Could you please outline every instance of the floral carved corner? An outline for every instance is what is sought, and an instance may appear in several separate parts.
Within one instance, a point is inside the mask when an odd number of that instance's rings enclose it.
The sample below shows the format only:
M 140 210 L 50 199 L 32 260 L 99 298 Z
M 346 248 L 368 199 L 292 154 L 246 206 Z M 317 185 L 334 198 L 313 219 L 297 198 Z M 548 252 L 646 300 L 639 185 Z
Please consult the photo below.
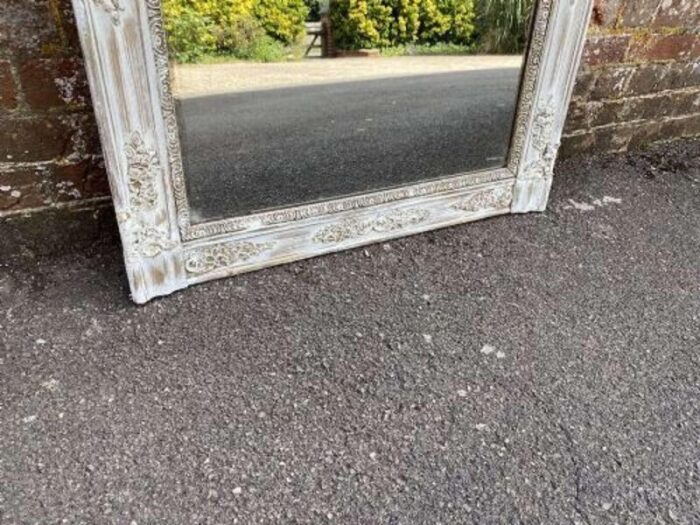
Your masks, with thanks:
M 165 227 L 152 225 L 141 219 L 137 219 L 127 212 L 122 212 L 117 214 L 118 221 L 128 241 L 126 251 L 126 259 L 133 262 L 143 258 L 152 258 L 157 256 L 176 247 L 176 243 L 171 240 Z
M 124 10 L 121 4 L 121 0 L 93 0 L 95 4 L 105 10 L 110 17 L 113 25 L 119 25 L 121 20 L 121 14 Z
M 223 243 L 195 250 L 189 253 L 185 262 L 185 268 L 188 273 L 196 275 L 204 274 L 219 269 L 227 268 L 246 261 L 272 249 L 275 244 L 271 242 L 257 243 L 245 241 L 243 242 L 235 242 Z
M 553 102 L 551 100 L 540 106 L 535 116 L 532 127 L 532 146 L 536 155 L 536 159 L 528 164 L 524 170 L 524 178 L 547 178 L 551 176 L 559 145 L 559 143 L 551 140 L 553 134 L 555 121 L 555 110 Z
M 160 164 L 156 152 L 148 148 L 140 132 L 133 132 L 126 144 L 125 150 L 127 161 L 127 166 L 129 205 L 132 210 L 145 211 L 154 209 L 157 205 L 158 201 L 156 189 L 156 182 L 160 172 Z
M 485 190 L 471 194 L 461 199 L 450 207 L 453 209 L 468 212 L 476 212 L 500 209 L 504 209 L 509 207 L 512 199 L 512 186 L 502 186 Z
M 159 204 L 157 188 L 157 182 L 161 172 L 161 167 L 156 152 L 147 146 L 141 133 L 136 131 L 130 135 L 125 144 L 127 190 L 127 198 L 128 202 L 126 208 L 117 212 L 117 219 L 124 233 L 127 259 L 131 261 L 135 261 L 143 257 L 150 258 L 156 257 L 165 251 L 175 248 L 176 244 L 170 237 L 167 225 L 160 224 L 154 216 L 159 210 Z
M 413 225 L 418 224 L 424 221 L 428 218 L 429 214 L 428 210 L 418 209 L 408 209 L 404 210 L 397 210 L 384 214 L 379 215 L 369 220 L 349 219 L 326 227 L 317 232 L 313 237 L 313 242 L 324 244 L 329 244 L 338 243 L 363 236 L 371 232 L 388 232 L 400 230 Z

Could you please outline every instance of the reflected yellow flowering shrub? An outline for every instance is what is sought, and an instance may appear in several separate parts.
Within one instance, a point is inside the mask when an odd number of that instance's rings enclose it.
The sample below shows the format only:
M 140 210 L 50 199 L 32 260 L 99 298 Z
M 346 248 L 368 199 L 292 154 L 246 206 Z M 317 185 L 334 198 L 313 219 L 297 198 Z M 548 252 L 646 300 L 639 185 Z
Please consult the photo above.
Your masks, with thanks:
M 298 41 L 304 35 L 304 22 L 308 13 L 308 8 L 303 0 L 163 0 L 163 12 L 170 51 L 174 59 L 181 62 L 194 62 L 206 56 L 227 56 L 264 60 L 281 58 L 284 53 L 284 46 Z

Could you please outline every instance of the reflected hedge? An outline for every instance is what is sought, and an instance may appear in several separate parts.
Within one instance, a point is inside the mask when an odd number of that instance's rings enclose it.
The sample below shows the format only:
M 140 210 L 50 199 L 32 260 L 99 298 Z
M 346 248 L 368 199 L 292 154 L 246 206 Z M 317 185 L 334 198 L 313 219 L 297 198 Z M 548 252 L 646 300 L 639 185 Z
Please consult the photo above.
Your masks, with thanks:
M 163 11 L 169 47 L 173 57 L 179 62 L 194 62 L 205 56 L 231 56 L 239 58 L 267 59 L 269 55 L 273 59 L 283 52 L 284 46 L 298 42 L 303 36 L 305 32 L 304 22 L 308 14 L 309 10 L 304 0 L 163 0 Z
M 424 45 L 445 44 L 468 45 L 472 43 L 475 26 L 475 8 L 473 0 L 332 0 L 330 10 L 335 44 L 340 49 L 386 48 L 413 44 Z

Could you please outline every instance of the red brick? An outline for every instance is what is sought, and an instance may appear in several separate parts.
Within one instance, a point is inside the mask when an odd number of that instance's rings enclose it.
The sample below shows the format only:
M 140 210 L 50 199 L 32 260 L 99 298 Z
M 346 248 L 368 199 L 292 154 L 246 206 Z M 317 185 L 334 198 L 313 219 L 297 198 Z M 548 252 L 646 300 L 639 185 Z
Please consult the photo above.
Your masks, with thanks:
M 665 27 L 674 27 L 672 28 L 683 27 L 691 29 L 700 26 L 700 7 L 697 0 L 663 0 L 653 22 L 652 27 L 658 28 Z
M 595 0 L 593 10 L 593 14 L 591 22 L 594 25 L 602 27 L 612 27 L 616 23 L 622 2 L 622 0 Z
M 665 79 L 666 87 L 669 89 L 676 89 L 696 86 L 700 86 L 700 59 L 694 62 L 684 63 L 673 63 L 668 65 L 668 70 Z
M 654 120 L 672 116 L 679 110 L 685 111 L 686 107 L 684 102 L 687 102 L 686 94 L 672 93 L 667 92 L 662 94 L 650 96 L 628 99 L 625 102 L 624 119 L 629 121 L 634 120 Z
M 628 146 L 628 149 L 636 149 L 643 148 L 648 145 L 663 138 L 661 134 L 662 126 L 660 122 L 653 121 L 647 122 L 634 127 Z
M 92 112 L 88 113 L 74 114 L 63 117 L 63 121 L 72 131 L 71 140 L 68 146 L 66 153 L 74 161 L 95 156 L 101 157 L 102 151 L 99 134 L 97 130 L 97 126 Z
M 666 64 L 647 64 L 641 66 L 635 70 L 629 82 L 627 91 L 628 95 L 641 95 L 656 92 L 667 88 L 667 82 L 669 66 Z
M 592 131 L 595 138 L 593 151 L 600 152 L 613 152 L 626 150 L 633 134 L 634 127 L 622 125 L 617 127 L 613 126 Z
M 599 74 L 594 87 L 591 91 L 590 96 L 591 100 L 597 100 L 611 98 L 617 98 L 623 96 L 628 93 L 629 79 L 637 72 L 635 67 L 626 66 L 624 67 L 612 67 L 604 69 Z
M 628 58 L 635 60 L 680 60 L 682 61 L 700 58 L 700 36 L 692 34 L 676 34 L 674 35 L 654 35 L 647 39 L 641 39 L 633 43 L 630 47 Z
M 72 22 L 72 14 L 66 1 L 44 0 L 2 0 L 2 7 L 0 11 L 0 50 L 15 57 L 50 56 L 76 54 L 77 50 L 67 28 L 67 24 Z
M 570 133 L 589 128 L 589 119 L 590 113 L 587 105 L 574 102 L 570 106 L 568 111 L 564 129 L 564 133 Z
M 0 172 L 0 213 L 11 210 L 17 209 L 34 208 L 44 206 L 47 201 L 47 196 L 45 180 L 45 169 L 41 167 L 36 169 L 22 169 L 5 172 Z
M 594 150 L 595 136 L 592 132 L 588 133 L 575 135 L 563 136 L 561 140 L 561 146 L 558 153 L 558 159 L 562 160 L 582 153 Z
M 75 106 L 84 105 L 89 99 L 86 77 L 82 61 L 76 58 L 57 58 L 55 59 L 30 59 L 20 65 L 19 70 L 20 80 L 27 104 L 35 109 L 45 109 L 67 105 Z
M 588 38 L 584 51 L 583 59 L 586 64 L 592 66 L 622 62 L 629 46 L 630 37 L 625 34 L 620 36 L 593 36 Z
M 9 61 L 2 60 L 4 61 L 0 61 L 0 109 L 11 110 L 15 108 L 17 104 L 17 96 L 14 81 L 11 70 L 11 65 Z
M 662 123 L 660 136 L 664 138 L 687 137 L 700 135 L 700 114 L 697 114 L 681 118 L 669 120 Z
M 626 106 L 624 101 L 616 100 L 612 100 L 599 103 L 593 103 L 589 104 L 588 109 L 591 121 L 591 126 L 602 126 L 618 122 L 622 122 L 629 119 L 625 119 L 624 111 Z
M 53 176 L 57 202 L 83 199 L 109 195 L 109 187 L 106 173 L 103 162 L 96 162 L 90 158 L 78 163 L 56 167 Z
M 59 157 L 65 153 L 69 147 L 74 131 L 64 120 L 57 117 L 40 117 L 6 119 L 0 122 L 0 161 L 31 162 L 50 160 Z
M 572 95 L 575 98 L 585 98 L 588 96 L 591 89 L 594 85 L 596 81 L 597 75 L 597 71 L 586 71 L 582 69 L 578 72 Z
M 639 27 L 648 26 L 652 21 L 662 0 L 627 0 L 620 17 L 620 24 L 624 27 Z

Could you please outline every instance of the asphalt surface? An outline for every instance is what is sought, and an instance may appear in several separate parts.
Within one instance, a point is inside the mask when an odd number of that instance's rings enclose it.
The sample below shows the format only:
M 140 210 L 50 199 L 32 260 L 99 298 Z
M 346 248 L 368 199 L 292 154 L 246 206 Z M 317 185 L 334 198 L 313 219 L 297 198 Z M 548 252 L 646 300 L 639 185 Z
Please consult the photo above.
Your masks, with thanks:
M 71 254 L 72 238 L 37 242 L 25 220 L 0 222 L 0 334 L 0 523 L 228 523 L 457 524 L 469 523 L 700 524 L 700 142 L 667 146 L 643 154 L 569 160 L 559 165 L 550 207 L 546 213 L 495 218 L 205 284 L 137 308 L 129 302 L 118 246 L 108 239 Z M 45 216 L 34 221 L 35 229 L 70 232 Z M 25 241 L 10 254 L 9 239 Z M 113 239 L 114 231 L 106 227 L 102 237 Z
M 504 165 L 513 118 L 520 73 L 519 67 L 422 75 L 192 97 L 179 100 L 178 107 L 184 164 L 190 202 L 196 218 L 208 220 L 395 186 L 473 170 Z

